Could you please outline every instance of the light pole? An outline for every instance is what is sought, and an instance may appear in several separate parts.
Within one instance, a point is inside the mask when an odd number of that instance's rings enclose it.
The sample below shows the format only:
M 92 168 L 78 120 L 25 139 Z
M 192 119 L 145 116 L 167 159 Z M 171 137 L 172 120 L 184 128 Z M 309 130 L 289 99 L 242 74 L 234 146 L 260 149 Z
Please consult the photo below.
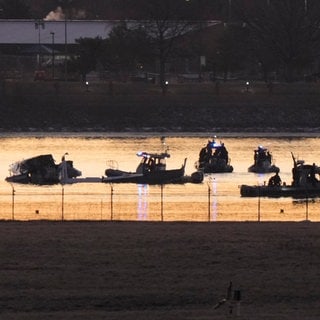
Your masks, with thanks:
M 64 24 L 65 42 L 65 48 L 64 67 L 64 80 L 67 81 L 67 71 L 68 73 L 67 66 L 67 57 L 68 53 L 67 46 L 67 26 L 68 12 L 68 8 L 69 6 L 72 2 L 72 0 L 60 0 L 58 1 L 62 4 L 64 15 Z
M 65 12 L 65 19 L 64 23 L 65 29 L 65 49 L 64 66 L 64 76 L 66 82 L 67 80 L 67 53 L 68 55 L 67 50 L 67 15 Z
M 232 12 L 232 0 L 228 0 L 228 20 L 229 24 L 231 22 Z
M 38 66 L 38 70 L 40 69 L 41 63 L 41 34 L 40 30 L 45 28 L 45 24 L 43 20 L 39 19 L 35 21 L 35 29 L 38 30 L 38 60 L 37 64 Z
M 55 34 L 54 32 L 50 32 L 50 33 L 52 37 L 52 80 L 54 80 L 54 73 L 55 69 L 54 71 L 55 65 L 54 65 L 55 63 L 55 54 L 54 50 L 55 40 L 54 36 L 55 38 Z

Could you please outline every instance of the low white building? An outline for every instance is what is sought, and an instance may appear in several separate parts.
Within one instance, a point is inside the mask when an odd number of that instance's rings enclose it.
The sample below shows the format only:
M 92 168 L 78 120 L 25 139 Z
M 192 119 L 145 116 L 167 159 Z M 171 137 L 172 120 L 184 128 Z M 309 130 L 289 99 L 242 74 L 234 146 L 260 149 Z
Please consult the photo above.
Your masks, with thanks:
M 0 45 L 19 45 L 38 44 L 40 39 L 40 44 L 52 44 L 54 34 L 54 44 L 76 44 L 75 40 L 82 37 L 94 38 L 97 37 L 106 38 L 114 26 L 120 23 L 120 21 L 114 21 L 110 20 L 106 21 L 98 20 L 64 20 L 56 21 L 34 20 L 0 20 Z
M 56 66 L 63 64 L 75 51 L 76 43 L 76 39 L 83 38 L 92 38 L 99 37 L 103 39 L 107 38 L 113 27 L 121 23 L 120 21 L 116 21 L 110 20 L 106 21 L 100 20 L 59 20 L 55 21 L 41 20 L 8 20 L 0 19 L 0 78 L 24 78 L 33 77 L 34 71 L 40 68 L 49 68 L 53 61 Z M 55 73 L 57 76 L 58 68 Z

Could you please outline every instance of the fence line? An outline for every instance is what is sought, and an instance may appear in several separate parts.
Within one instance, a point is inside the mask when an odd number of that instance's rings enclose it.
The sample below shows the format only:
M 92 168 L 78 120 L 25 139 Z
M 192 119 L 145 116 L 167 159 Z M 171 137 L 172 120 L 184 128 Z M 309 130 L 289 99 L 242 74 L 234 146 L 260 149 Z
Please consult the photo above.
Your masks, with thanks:
M 320 221 L 320 216 L 318 212 L 318 200 L 310 199 L 295 200 L 286 198 L 281 199 L 255 198 L 247 198 L 222 196 L 216 193 L 209 184 L 204 184 L 196 190 L 188 191 L 188 189 L 176 187 L 167 189 L 166 186 L 155 186 L 151 189 L 147 186 L 141 185 L 133 190 L 118 190 L 115 186 L 110 184 L 102 191 L 97 192 L 87 191 L 75 191 L 64 186 L 44 189 L 27 188 L 18 189 L 11 185 L 11 192 L 0 192 L 0 220 L 62 220 L 122 220 L 145 221 L 196 221 L 202 222 L 225 221 L 298 221 L 305 220 Z

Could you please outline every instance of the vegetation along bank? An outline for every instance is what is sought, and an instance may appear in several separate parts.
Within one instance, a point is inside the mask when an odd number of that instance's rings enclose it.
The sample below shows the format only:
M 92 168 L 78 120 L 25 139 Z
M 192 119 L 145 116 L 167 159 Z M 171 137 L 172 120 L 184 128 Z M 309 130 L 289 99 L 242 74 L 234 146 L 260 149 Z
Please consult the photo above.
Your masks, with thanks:
M 0 131 L 125 131 L 194 132 L 265 132 L 296 132 L 317 132 L 320 128 L 320 84 L 303 82 L 290 84 L 284 83 L 274 83 L 272 89 L 263 82 L 253 82 L 247 87 L 244 81 L 227 82 L 189 83 L 169 85 L 164 95 L 158 86 L 148 83 L 117 83 L 101 82 L 91 83 L 87 86 L 81 82 L 13 82 L 3 82 L 0 97 Z

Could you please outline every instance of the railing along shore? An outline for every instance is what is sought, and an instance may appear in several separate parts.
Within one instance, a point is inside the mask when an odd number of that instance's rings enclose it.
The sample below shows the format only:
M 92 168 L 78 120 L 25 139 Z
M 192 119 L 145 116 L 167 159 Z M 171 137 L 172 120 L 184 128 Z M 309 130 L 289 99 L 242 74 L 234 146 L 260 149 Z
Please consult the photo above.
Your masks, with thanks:
M 181 185 L 167 186 L 155 186 L 139 185 L 133 189 L 124 190 L 115 185 L 107 184 L 104 192 L 90 191 L 90 187 L 84 192 L 78 190 L 74 191 L 66 186 L 59 186 L 44 188 L 23 188 L 13 187 L 7 192 L 0 193 L 0 220 L 8 221 L 12 220 L 19 221 L 44 220 L 61 221 L 78 220 L 111 221 L 157 221 L 161 222 L 178 221 L 202 222 L 237 221 L 241 222 L 250 221 L 260 222 L 269 221 L 320 221 L 317 199 L 292 199 L 287 198 L 271 199 L 262 197 L 248 198 L 220 195 L 208 184 L 204 184 L 195 190 L 190 190 Z

